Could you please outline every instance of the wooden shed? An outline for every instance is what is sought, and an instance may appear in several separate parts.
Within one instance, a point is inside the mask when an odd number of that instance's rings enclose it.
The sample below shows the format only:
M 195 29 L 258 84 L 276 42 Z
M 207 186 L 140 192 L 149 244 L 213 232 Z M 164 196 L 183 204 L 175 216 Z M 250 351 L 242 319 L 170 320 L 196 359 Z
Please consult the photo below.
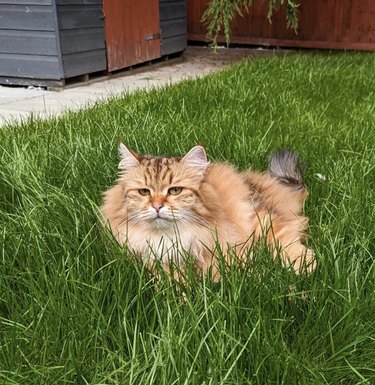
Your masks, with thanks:
M 103 0 L 108 67 L 109 72 L 158 58 L 162 56 L 183 51 L 187 45 L 186 6 L 186 0 Z
M 63 85 L 65 79 L 106 69 L 106 57 L 101 0 L 76 1 L 72 0 L 0 0 L 0 54 L 0 83 L 5 84 L 48 85 Z
M 298 35 L 286 27 L 285 12 L 285 7 L 273 15 L 271 24 L 267 18 L 267 2 L 256 0 L 249 9 L 249 13 L 241 17 L 237 15 L 233 21 L 231 43 L 278 46 L 312 48 L 371 50 L 375 50 L 375 0 L 302 0 L 299 9 L 299 22 Z M 209 1 L 207 0 L 197 0 L 188 2 L 188 39 L 194 41 L 207 41 L 205 25 L 200 21 Z M 224 41 L 224 37 L 220 36 L 219 41 Z
M 128 0 L 0 0 L 0 84 L 19 85 L 63 86 L 67 80 L 78 76 L 101 72 L 110 72 L 182 51 L 186 48 L 187 42 L 186 19 L 186 0 L 144 0 L 140 1 Z

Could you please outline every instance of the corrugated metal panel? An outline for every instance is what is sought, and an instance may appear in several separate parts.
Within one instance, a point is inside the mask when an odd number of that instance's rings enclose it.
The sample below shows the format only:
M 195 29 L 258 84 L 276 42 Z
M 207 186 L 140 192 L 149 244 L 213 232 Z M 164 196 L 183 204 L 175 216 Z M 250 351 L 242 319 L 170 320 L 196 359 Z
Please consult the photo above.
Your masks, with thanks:
M 160 26 L 162 39 L 161 46 L 161 54 L 166 55 L 183 51 L 187 45 L 187 33 L 186 10 L 186 0 L 160 0 Z

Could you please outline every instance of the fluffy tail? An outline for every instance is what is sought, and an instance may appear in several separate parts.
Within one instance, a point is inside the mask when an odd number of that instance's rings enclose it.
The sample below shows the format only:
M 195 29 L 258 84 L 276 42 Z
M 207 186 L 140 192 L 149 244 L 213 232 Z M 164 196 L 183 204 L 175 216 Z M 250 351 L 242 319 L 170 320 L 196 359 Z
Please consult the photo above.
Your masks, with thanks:
M 271 175 L 277 178 L 281 182 L 295 189 L 300 189 L 304 188 L 303 179 L 301 170 L 299 162 L 299 158 L 298 154 L 288 150 L 278 150 L 275 154 L 271 156 L 269 163 L 269 171 Z

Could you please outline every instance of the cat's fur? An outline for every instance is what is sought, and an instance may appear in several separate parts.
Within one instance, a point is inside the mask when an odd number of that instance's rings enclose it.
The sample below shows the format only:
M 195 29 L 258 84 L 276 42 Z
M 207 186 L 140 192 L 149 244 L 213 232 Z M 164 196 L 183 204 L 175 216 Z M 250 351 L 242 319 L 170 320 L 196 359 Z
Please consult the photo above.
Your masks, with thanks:
M 209 163 L 204 148 L 196 145 L 182 158 L 170 157 L 142 156 L 120 144 L 121 159 L 119 167 L 122 171 L 117 183 L 104 194 L 103 214 L 118 242 L 140 255 L 147 261 L 161 260 L 168 270 L 170 261 L 181 264 L 187 253 L 193 256 L 197 265 L 205 271 L 212 267 L 214 278 L 218 278 L 214 247 L 219 244 L 223 252 L 227 253 L 229 248 L 234 250 L 240 258 L 248 257 L 253 243 L 264 237 L 268 245 L 275 255 L 280 255 L 285 265 L 292 265 L 298 273 L 305 267 L 311 272 L 315 267 L 313 252 L 304 245 L 304 234 L 309 219 L 302 215 L 303 203 L 308 194 L 303 184 L 297 155 L 288 151 L 279 151 L 270 159 L 269 170 L 263 173 L 247 170 L 241 173 L 227 163 Z

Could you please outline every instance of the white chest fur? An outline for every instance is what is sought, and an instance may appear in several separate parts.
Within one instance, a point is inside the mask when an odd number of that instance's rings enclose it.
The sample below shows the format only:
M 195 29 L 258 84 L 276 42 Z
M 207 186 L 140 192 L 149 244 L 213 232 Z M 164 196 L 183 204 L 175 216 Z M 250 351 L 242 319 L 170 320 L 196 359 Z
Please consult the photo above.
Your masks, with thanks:
M 203 262 L 203 253 L 212 241 L 212 235 L 206 230 L 202 229 L 198 232 L 184 226 L 173 227 L 175 228 L 163 229 L 144 229 L 144 231 L 128 231 L 126 243 L 130 249 L 142 255 L 144 260 L 160 260 L 164 263 L 168 263 L 168 261 L 172 260 L 177 263 L 182 263 L 185 259 L 187 254 L 193 256 L 199 262 Z

